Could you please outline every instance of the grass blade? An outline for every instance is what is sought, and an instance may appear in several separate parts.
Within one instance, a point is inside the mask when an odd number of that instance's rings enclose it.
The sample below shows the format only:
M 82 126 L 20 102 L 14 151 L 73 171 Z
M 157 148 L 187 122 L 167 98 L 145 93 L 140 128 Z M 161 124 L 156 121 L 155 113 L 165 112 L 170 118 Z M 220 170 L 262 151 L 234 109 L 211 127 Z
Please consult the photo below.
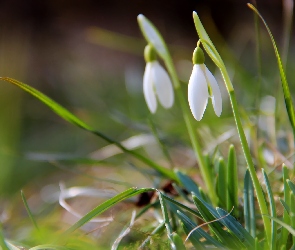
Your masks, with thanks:
M 22 190 L 21 191 L 21 196 L 27 212 L 34 226 L 38 231 L 39 229 L 39 228 L 35 219 L 29 207 L 26 199 L 24 194 Z
M 227 232 L 222 229 L 223 225 L 218 221 L 213 221 L 217 219 L 217 218 L 213 216 L 203 203 L 203 202 L 193 195 L 193 200 L 198 210 L 201 214 L 205 222 L 207 222 L 209 227 L 211 230 L 223 244 L 227 246 L 231 249 L 237 248 L 241 248 L 242 246 L 234 237 Z
M 223 158 L 220 157 L 219 159 L 218 166 L 218 170 L 217 185 L 217 194 L 219 198 L 219 202 L 221 206 L 225 208 L 227 203 L 228 193 L 227 191 L 226 193 L 227 187 L 227 183 L 226 166 Z
M 263 168 L 262 171 L 264 179 L 266 186 L 266 188 L 270 205 L 270 215 L 275 218 L 276 216 L 276 209 L 274 197 L 272 192 L 268 177 L 267 176 Z M 270 248 L 271 250 L 275 250 L 276 249 L 277 237 L 277 229 L 276 224 L 273 220 L 271 224 L 271 241 Z
M 289 178 L 289 171 L 286 165 L 284 163 L 282 169 L 283 173 L 283 177 L 284 193 L 284 198 L 283 202 L 281 201 L 285 209 L 284 208 L 283 218 L 283 222 L 287 224 L 290 224 L 290 218 L 289 214 L 290 208 L 289 210 L 290 202 L 290 195 L 289 197 L 290 189 L 287 181 Z M 287 229 L 283 227 L 282 229 L 280 241 L 281 244 L 279 245 L 286 245 L 287 243 L 289 233 Z
M 279 69 L 282 85 L 284 95 L 285 103 L 290 123 L 293 130 L 293 135 L 295 138 L 295 118 L 294 107 L 288 84 L 281 59 L 276 43 L 268 25 L 259 12 L 252 4 L 248 3 L 248 7 L 252 9 L 259 17 L 262 21 L 266 28 L 272 43 L 277 61 Z
M 205 245 L 210 244 L 218 248 L 219 249 L 224 247 L 221 243 L 216 240 L 202 229 L 198 227 L 196 230 L 197 225 L 189 218 L 183 213 L 181 211 L 177 211 L 178 217 L 179 217 L 183 224 L 183 228 L 186 234 L 189 235 L 190 233 L 190 237 L 188 238 L 192 243 L 195 247 L 197 249 L 204 249 Z M 206 242 L 202 242 L 200 241 L 203 237 L 207 240 Z M 191 231 L 194 230 L 193 232 Z
M 218 213 L 221 217 L 225 216 L 227 216 L 220 220 L 220 222 L 221 222 L 243 243 L 248 249 L 253 248 L 254 248 L 255 242 L 254 238 L 250 235 L 248 231 L 237 221 L 234 217 L 229 214 L 224 210 L 220 208 L 216 208 L 216 209 Z
M 167 234 L 168 238 L 173 245 L 172 234 L 173 230 L 172 229 L 169 218 L 167 207 L 164 199 L 161 192 L 157 193 L 159 194 L 159 201 L 160 199 L 162 213 L 165 224 L 166 230 L 167 230 Z
M 249 171 L 247 170 L 245 175 L 244 182 L 244 217 L 246 230 L 250 233 L 253 238 L 256 236 L 256 232 L 255 213 L 254 194 L 254 190 L 253 185 L 251 180 Z
M 177 182 L 178 181 L 173 171 L 165 168 L 159 165 L 148 158 L 132 150 L 130 150 L 125 147 L 120 143 L 115 140 L 96 130 L 91 127 L 77 117 L 69 111 L 54 101 L 50 98 L 34 88 L 28 85 L 11 78 L 5 77 L 0 77 L 0 80 L 2 80 L 17 86 L 29 93 L 35 97 L 46 105 L 62 118 L 70 123 L 88 131 L 98 136 L 104 140 L 110 143 L 115 145 L 119 148 L 124 152 L 129 154 L 140 160 L 163 175 Z
M 237 164 L 235 148 L 232 144 L 229 149 L 228 157 L 227 172 L 227 188 L 228 192 L 227 207 L 227 211 L 230 211 L 234 206 L 234 215 L 238 217 L 238 181 Z
M 150 191 L 154 191 L 156 189 L 150 188 L 143 188 L 139 189 L 135 188 L 131 188 L 127 190 L 102 203 L 84 216 L 73 225 L 69 228 L 63 233 L 63 237 L 73 232 L 85 224 L 89 221 L 94 217 L 100 214 L 113 206 L 118 203 L 124 200 L 139 194 Z
M 159 234 L 163 232 L 165 228 L 165 223 L 163 222 L 159 224 L 149 235 L 139 247 L 138 249 L 145 249 L 146 246 L 154 235 Z

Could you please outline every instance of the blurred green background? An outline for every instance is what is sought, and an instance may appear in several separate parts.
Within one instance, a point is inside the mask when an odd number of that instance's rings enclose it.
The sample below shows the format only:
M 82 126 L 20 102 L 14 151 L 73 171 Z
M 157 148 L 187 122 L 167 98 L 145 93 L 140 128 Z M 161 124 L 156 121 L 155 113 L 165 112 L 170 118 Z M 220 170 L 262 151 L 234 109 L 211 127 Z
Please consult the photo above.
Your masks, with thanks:
M 268 95 L 275 96 L 281 91 L 278 71 L 272 47 L 263 27 L 260 27 L 261 45 L 261 66 L 257 61 L 254 15 L 246 6 L 247 1 L 220 1 L 216 0 L 202 1 L 147 1 L 141 0 L 119 1 L 96 1 L 92 0 L 78 1 L 1 1 L 0 30 L 0 68 L 1 76 L 8 76 L 33 86 L 70 110 L 92 126 L 119 141 L 126 140 L 132 136 L 146 134 L 152 135 L 148 120 L 152 119 L 171 154 L 174 162 L 179 168 L 193 169 L 195 163 L 177 102 L 169 112 L 159 108 L 155 116 L 150 115 L 143 98 L 142 89 L 142 80 L 145 64 L 142 54 L 145 44 L 138 27 L 136 17 L 141 13 L 147 17 L 158 27 L 168 44 L 185 90 L 192 69 L 191 55 L 198 39 L 192 19 L 192 11 L 197 11 L 212 40 L 223 57 L 233 80 L 240 105 L 250 118 L 245 120 L 245 124 L 257 123 L 254 117 L 258 113 L 261 97 Z M 34 205 L 43 211 L 37 204 L 44 204 L 40 192 L 51 186 L 57 193 L 59 181 L 66 182 L 66 186 L 83 185 L 114 189 L 118 191 L 126 189 L 126 185 L 119 185 L 106 181 L 109 179 L 125 182 L 132 186 L 146 186 L 153 185 L 152 181 L 135 170 L 130 163 L 138 164 L 125 156 L 121 155 L 109 158 L 103 163 L 60 162 L 58 159 L 83 158 L 107 145 L 104 141 L 65 122 L 37 100 L 13 86 L 1 81 L 0 90 L 0 193 L 3 204 L 1 214 L 12 205 L 5 205 L 8 200 L 14 200 L 15 204 L 21 203 L 19 189 L 24 188 Z M 288 0 L 258 0 L 257 5 L 270 27 L 281 50 L 286 65 L 291 91 L 294 91 L 294 31 L 291 35 L 289 52 L 288 45 Z M 216 138 L 223 134 L 226 138 L 219 143 L 228 146 L 229 142 L 235 143 L 237 138 L 226 92 L 220 76 L 212 62 L 207 58 L 207 66 L 216 73 L 223 93 L 224 107 L 221 118 L 216 118 L 209 104 L 204 118 L 198 125 L 205 152 L 212 153 L 217 145 Z M 169 165 L 156 146 L 139 150 L 164 165 Z M 283 108 L 280 120 L 288 119 Z M 106 180 L 94 180 L 100 178 Z

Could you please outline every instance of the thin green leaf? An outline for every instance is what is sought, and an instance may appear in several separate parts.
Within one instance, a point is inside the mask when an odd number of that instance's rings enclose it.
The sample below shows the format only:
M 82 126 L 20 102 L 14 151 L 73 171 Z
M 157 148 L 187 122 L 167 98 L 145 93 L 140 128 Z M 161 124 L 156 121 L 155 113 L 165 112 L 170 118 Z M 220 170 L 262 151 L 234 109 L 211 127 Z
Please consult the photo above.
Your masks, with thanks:
M 173 232 L 172 238 L 175 248 L 175 250 L 186 250 L 186 248 L 183 242 L 181 237 L 175 232 Z
M 196 12 L 193 12 L 193 18 L 196 29 L 204 47 L 209 56 L 213 59 L 212 60 L 217 62 L 217 64 L 223 63 L 219 54 L 204 28 L 201 21 L 198 16 Z
M 63 235 L 67 235 L 73 232 L 85 224 L 93 218 L 98 215 L 107 210 L 116 204 L 124 200 L 132 197 L 139 194 L 150 191 L 154 191 L 156 189 L 150 188 L 143 188 L 139 189 L 135 188 L 131 188 L 127 190 L 102 203 L 84 216 L 78 221 L 64 232 Z
M 166 199 L 164 200 L 166 200 L 175 205 L 178 206 L 178 207 L 183 209 L 195 216 L 201 219 L 202 217 L 199 212 L 192 209 L 173 199 L 169 197 L 164 194 L 161 195 Z
M 286 180 L 287 183 L 292 193 L 295 195 L 295 184 L 288 179 L 289 180 Z
M 283 227 L 287 229 L 289 233 L 291 233 L 294 237 L 295 235 L 295 229 L 289 225 L 280 220 L 280 219 L 272 217 L 268 215 L 262 215 L 265 216 L 271 219 L 272 220 L 273 220 Z
M 223 158 L 220 158 L 218 164 L 218 168 L 217 187 L 217 194 L 219 198 L 220 205 L 223 207 L 226 207 L 228 195 L 228 192 L 226 192 L 227 188 L 227 183 L 226 166 Z
M 262 171 L 264 179 L 266 186 L 266 188 L 270 205 L 270 215 L 275 218 L 276 216 L 276 209 L 274 197 L 272 192 L 271 187 L 269 182 L 268 177 L 265 172 L 263 168 Z M 276 223 L 273 221 L 272 220 L 271 227 L 271 240 L 270 249 L 276 249 L 277 237 L 277 230 Z
M 38 231 L 39 229 L 39 228 L 35 219 L 29 207 L 26 199 L 24 194 L 22 190 L 21 191 L 21 196 L 27 212 L 33 224 Z
M 152 237 L 153 236 L 157 234 L 159 234 L 163 232 L 165 228 L 165 223 L 163 222 L 159 224 L 149 235 L 140 246 L 138 249 L 144 249 L 144 248 L 150 241 Z
M 166 44 L 165 44 L 164 40 L 161 35 L 156 28 L 144 15 L 140 14 L 137 18 L 139 26 L 145 38 L 154 48 L 162 58 L 164 61 L 169 55 Z
M 248 7 L 252 9 L 259 17 L 262 21 L 266 28 L 272 43 L 277 60 L 278 65 L 281 79 L 284 96 L 285 102 L 286 107 L 291 126 L 292 126 L 294 138 L 295 136 L 295 118 L 294 107 L 288 84 L 281 59 L 276 43 L 272 34 L 266 22 L 259 12 L 252 4 L 248 3 Z
M 250 176 L 249 170 L 246 170 L 246 172 L 244 180 L 244 214 L 245 226 L 246 230 L 250 233 L 253 238 L 256 236 L 256 226 L 255 213 L 254 194 L 254 190 L 252 182 Z
M 283 177 L 284 191 L 284 201 L 283 203 L 281 202 L 285 208 L 284 210 L 283 217 L 283 222 L 287 224 L 290 224 L 290 218 L 289 214 L 290 212 L 289 208 L 290 202 L 289 196 L 290 190 L 287 180 L 289 179 L 289 171 L 286 165 L 284 163 L 282 169 L 283 173 Z M 281 236 L 280 241 L 280 245 L 286 245 L 287 243 L 289 233 L 287 229 L 286 228 L 282 228 Z
M 140 160 L 163 175 L 177 182 L 178 181 L 173 171 L 165 168 L 159 165 L 148 158 L 132 150 L 130 150 L 125 147 L 120 143 L 100 132 L 92 128 L 66 109 L 39 91 L 28 85 L 11 78 L 5 77 L 0 77 L 0 80 L 2 80 L 15 85 L 34 96 L 35 97 L 46 105 L 62 118 L 67 121 L 98 136 L 104 140 L 110 143 L 115 145 L 123 151 L 131 155 Z
M 233 248 L 240 248 L 243 246 L 227 232 L 223 230 L 223 225 L 218 221 L 213 221 L 217 219 L 215 218 L 207 208 L 200 199 L 193 195 L 192 197 L 195 204 L 198 210 L 201 214 L 202 216 L 204 221 L 208 223 L 208 225 L 211 230 L 223 244 L 227 246 L 232 249 Z
M 248 248 L 254 248 L 255 242 L 254 238 L 253 238 L 245 228 L 232 216 L 229 214 L 224 210 L 220 208 L 216 208 L 216 209 L 218 213 L 221 217 L 225 216 L 227 216 L 220 220 L 233 234 L 234 235 Z
M 190 234 L 190 237 L 188 238 L 196 248 L 197 249 L 204 249 L 205 245 L 210 244 L 220 249 L 225 247 L 202 229 L 201 228 L 197 228 L 196 230 L 197 224 L 195 223 L 190 219 L 185 214 L 180 211 L 177 211 L 177 213 L 184 226 L 184 230 L 187 235 Z M 199 241 L 204 237 L 207 241 L 208 242 L 203 242 Z M 195 230 L 192 232 L 190 231 Z
M 232 144 L 229 149 L 228 157 L 227 172 L 227 188 L 228 192 L 227 207 L 227 211 L 230 211 L 234 206 L 234 215 L 238 217 L 238 181 L 237 164 L 235 148 Z
M 195 196 L 201 197 L 201 195 L 199 191 L 199 188 L 195 182 L 188 176 L 183 173 L 179 172 L 181 171 L 176 170 L 175 172 L 181 184 L 186 188 L 188 192 L 193 192 L 197 195 Z
M 160 199 L 162 213 L 165 224 L 166 229 L 167 231 L 167 235 L 170 241 L 173 243 L 171 236 L 172 238 L 172 232 L 173 232 L 170 222 L 168 212 L 165 201 L 163 197 L 161 192 L 157 193 L 159 194 L 159 201 Z
M 294 193 L 290 192 L 290 209 L 291 211 L 295 211 L 295 197 Z M 295 216 L 293 212 L 291 212 L 290 215 L 290 225 L 293 227 L 291 228 L 295 228 Z M 294 234 L 292 238 L 293 242 L 293 247 L 295 243 L 295 237 Z
M 290 212 L 290 207 L 288 205 L 284 200 L 280 199 L 279 199 L 284 208 L 284 213 L 286 210 L 286 212 L 289 217 L 291 210 Z M 284 218 L 284 223 L 285 221 L 285 216 Z

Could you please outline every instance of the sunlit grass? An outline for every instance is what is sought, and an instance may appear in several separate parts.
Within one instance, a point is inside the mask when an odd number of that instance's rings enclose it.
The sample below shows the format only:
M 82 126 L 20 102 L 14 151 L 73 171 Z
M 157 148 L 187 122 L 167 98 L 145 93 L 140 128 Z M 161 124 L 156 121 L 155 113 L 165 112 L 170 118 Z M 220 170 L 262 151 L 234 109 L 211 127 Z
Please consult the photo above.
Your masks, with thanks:
M 200 123 L 194 120 L 189 110 L 186 98 L 187 84 L 179 80 L 180 73 L 173 55 L 177 53 L 187 59 L 187 53 L 195 48 L 172 47 L 172 55 L 162 36 L 158 42 L 159 31 L 151 32 L 144 22 L 150 23 L 144 16 L 139 16 L 139 24 L 146 39 L 155 49 L 171 77 L 176 93 L 176 100 L 172 109 L 166 110 L 159 106 L 156 113 L 152 116 L 144 102 L 142 92 L 142 77 L 144 65 L 130 70 L 126 79 L 106 73 L 102 88 L 91 82 L 91 71 L 85 78 L 89 85 L 75 81 L 74 88 L 62 94 L 69 100 L 49 98 L 50 94 L 24 83 L 16 76 L 1 77 L 1 88 L 11 90 L 6 86 L 11 84 L 20 88 L 13 90 L 13 99 L 17 100 L 12 108 L 17 110 L 16 121 L 10 124 L 7 112 L 0 112 L 1 124 L 6 124 L 6 134 L 19 133 L 18 122 L 22 114 L 32 110 L 30 123 L 35 122 L 41 117 L 40 128 L 35 131 L 25 131 L 20 141 L 20 151 L 15 144 L 15 138 L 4 140 L 0 146 L 0 154 L 4 168 L 1 184 L 4 193 L 0 219 L 0 246 L 4 249 L 123 249 L 202 249 L 210 248 L 237 249 L 290 249 L 295 243 L 295 186 L 293 182 L 294 134 L 295 128 L 292 89 L 287 80 L 285 67 L 274 39 L 268 29 L 275 52 L 273 60 L 279 64 L 271 63 L 266 68 L 260 49 L 269 39 L 262 26 L 251 39 L 259 42 L 256 53 L 251 54 L 246 46 L 241 59 L 226 44 L 222 45 L 210 39 L 195 12 L 194 21 L 211 70 L 220 69 L 220 73 L 215 72 L 222 92 L 223 110 L 221 117 L 216 117 L 210 102 Z M 138 55 L 146 42 L 142 39 L 129 37 L 95 28 L 88 29 L 85 36 L 90 42 L 113 50 Z M 17 107 L 21 89 L 28 93 L 31 103 L 26 111 Z M 254 62 L 251 67 L 242 64 L 246 61 Z M 282 87 L 276 88 L 281 77 Z M 257 17 L 255 27 L 260 25 Z M 269 54 L 274 50 L 269 46 Z

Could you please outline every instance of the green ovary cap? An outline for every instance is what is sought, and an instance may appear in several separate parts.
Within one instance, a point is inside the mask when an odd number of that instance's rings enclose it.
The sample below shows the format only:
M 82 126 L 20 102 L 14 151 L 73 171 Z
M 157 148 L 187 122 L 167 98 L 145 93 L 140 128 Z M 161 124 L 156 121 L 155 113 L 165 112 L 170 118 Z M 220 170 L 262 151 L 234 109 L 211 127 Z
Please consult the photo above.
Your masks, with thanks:
M 193 64 L 204 64 L 205 61 L 205 57 L 202 49 L 198 46 L 197 46 L 194 51 L 193 54 L 192 60 Z
M 154 61 L 157 59 L 157 55 L 156 52 L 152 46 L 148 44 L 145 48 L 144 52 L 144 56 L 146 63 Z

